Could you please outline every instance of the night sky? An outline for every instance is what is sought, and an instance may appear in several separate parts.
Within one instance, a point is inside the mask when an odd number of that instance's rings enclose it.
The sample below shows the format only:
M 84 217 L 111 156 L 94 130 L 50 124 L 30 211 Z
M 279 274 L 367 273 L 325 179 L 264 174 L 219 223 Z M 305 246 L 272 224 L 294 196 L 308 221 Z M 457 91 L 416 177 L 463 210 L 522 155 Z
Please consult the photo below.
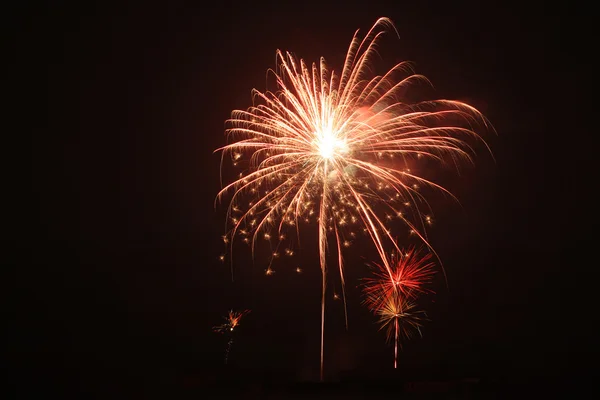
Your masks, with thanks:
M 298 258 L 277 264 L 274 276 L 264 276 L 266 259 L 251 260 L 241 246 L 236 256 L 234 283 L 227 263 L 222 263 L 225 206 L 213 206 L 219 183 L 219 156 L 212 151 L 225 143 L 224 124 L 231 111 L 251 105 L 251 88 L 265 90 L 265 70 L 275 66 L 275 51 L 282 48 L 312 62 L 322 55 L 338 71 L 354 30 L 367 31 L 378 17 L 387 16 L 395 22 L 401 39 L 388 35 L 381 50 L 382 58 L 390 64 L 409 59 L 436 86 L 430 97 L 463 100 L 481 109 L 498 133 L 483 132 L 495 158 L 480 150 L 473 167 L 464 167 L 459 174 L 440 172 L 439 182 L 453 191 L 461 204 L 440 197 L 434 200 L 436 221 L 428 233 L 447 270 L 448 288 L 440 278 L 424 304 L 431 320 L 423 327 L 423 337 L 408 341 L 400 357 L 401 370 L 416 376 L 555 376 L 581 373 L 589 366 L 583 358 L 598 351 L 589 346 L 595 314 L 588 311 L 592 295 L 582 287 L 594 277 L 593 246 L 585 245 L 593 205 L 583 200 L 581 174 L 577 172 L 590 133 L 580 128 L 575 112 L 585 76 L 574 60 L 584 57 L 572 43 L 581 34 L 568 27 L 576 23 L 564 13 L 536 7 L 495 9 L 487 3 L 369 2 L 341 6 L 310 4 L 216 3 L 209 8 L 168 2 L 159 5 L 74 7 L 63 5 L 27 10 L 16 17 L 15 59 L 23 62 L 24 86 L 38 89 L 25 100 L 31 113 L 22 123 L 32 127 L 30 224 L 20 225 L 9 244 L 20 253 L 12 283 L 17 293 L 8 343 L 10 358 L 19 371 L 71 382 L 165 379 L 190 375 L 210 376 L 222 373 L 227 339 L 211 331 L 231 308 L 252 310 L 237 331 L 228 366 L 246 376 L 280 376 L 290 379 L 317 379 L 319 368 L 320 312 L 320 276 L 316 247 L 305 246 Z M 372 257 L 369 240 L 363 239 L 348 250 L 347 283 L 349 330 L 345 331 L 342 303 L 331 298 L 339 286 L 334 274 L 328 294 L 326 325 L 326 374 L 386 375 L 392 367 L 393 352 L 371 316 L 360 304 L 359 279 L 367 274 L 364 257 Z

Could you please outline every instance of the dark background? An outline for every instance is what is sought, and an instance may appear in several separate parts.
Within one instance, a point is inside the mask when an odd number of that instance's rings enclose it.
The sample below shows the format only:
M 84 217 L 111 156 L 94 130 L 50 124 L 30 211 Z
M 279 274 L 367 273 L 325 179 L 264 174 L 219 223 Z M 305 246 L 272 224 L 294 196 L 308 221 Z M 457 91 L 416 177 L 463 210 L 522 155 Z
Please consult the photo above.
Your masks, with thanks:
M 219 381 L 221 376 L 250 381 L 317 380 L 319 371 L 320 279 L 315 249 L 307 249 L 291 264 L 280 263 L 273 276 L 264 276 L 264 259 L 253 263 L 242 251 L 235 262 L 236 280 L 232 283 L 228 264 L 219 263 L 226 210 L 213 204 L 219 185 L 219 156 L 212 151 L 225 143 L 224 122 L 232 110 L 249 106 L 251 88 L 265 89 L 265 70 L 275 65 L 275 49 L 289 50 L 310 62 L 323 55 L 335 69 L 339 67 L 355 29 L 365 32 L 380 15 L 393 19 L 401 37 L 388 36 L 380 54 L 391 63 L 408 59 L 435 84 L 434 97 L 466 100 L 484 112 L 499 134 L 484 133 L 496 160 L 480 151 L 473 168 L 465 168 L 460 176 L 445 173 L 440 183 L 453 190 L 462 204 L 436 200 L 436 220 L 429 235 L 447 270 L 449 289 L 439 280 L 426 307 L 430 318 L 421 337 L 409 341 L 400 356 L 401 376 L 427 380 L 463 377 L 575 377 L 590 373 L 598 349 L 592 343 L 595 312 L 591 312 L 595 266 L 589 241 L 593 208 L 581 190 L 594 182 L 583 177 L 592 167 L 584 151 L 592 145 L 593 131 L 583 129 L 585 97 L 588 25 L 570 9 L 551 9 L 540 4 L 497 7 L 483 2 L 392 2 L 370 1 L 339 4 L 302 2 L 185 4 L 177 2 L 82 6 L 60 2 L 21 9 L 12 20 L 10 59 L 18 89 L 12 103 L 27 110 L 19 125 L 31 129 L 31 207 L 14 217 L 18 223 L 7 242 L 17 255 L 10 284 L 18 294 L 9 315 L 8 359 L 22 389 L 37 378 L 84 389 L 134 384 Z M 331 380 L 347 376 L 372 378 L 390 376 L 394 352 L 361 304 L 356 284 L 366 271 L 359 244 L 348 251 L 348 295 L 349 331 L 344 332 L 342 304 L 331 299 L 336 280 L 329 293 L 326 333 L 326 374 Z M 211 332 L 230 308 L 252 310 L 238 330 L 226 369 L 223 358 L 227 338 Z M 292 272 L 300 264 L 304 274 Z

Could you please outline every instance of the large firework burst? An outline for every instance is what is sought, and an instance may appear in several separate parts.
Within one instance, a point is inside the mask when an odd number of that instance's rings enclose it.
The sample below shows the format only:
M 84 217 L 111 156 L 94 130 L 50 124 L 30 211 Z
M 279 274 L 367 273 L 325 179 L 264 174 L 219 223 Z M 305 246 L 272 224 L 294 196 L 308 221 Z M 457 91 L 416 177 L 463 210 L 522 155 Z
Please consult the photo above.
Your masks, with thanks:
M 278 70 L 271 72 L 276 84 L 276 91 L 253 91 L 254 105 L 246 110 L 235 110 L 227 123 L 227 135 L 231 143 L 217 150 L 231 157 L 234 165 L 245 168 L 234 181 L 224 186 L 217 199 L 229 193 L 231 200 L 228 210 L 229 232 L 223 239 L 230 244 L 238 236 L 252 247 L 252 254 L 259 238 L 274 240 L 284 238 L 286 228 L 299 234 L 299 223 L 316 220 L 320 266 L 322 274 L 321 339 L 321 378 L 323 374 L 323 339 L 328 246 L 334 245 L 345 304 L 342 249 L 355 233 L 346 226 L 359 225 L 371 239 L 385 267 L 390 268 L 384 252 L 386 241 L 397 247 L 388 226 L 391 219 L 399 219 L 416 235 L 426 242 L 424 230 L 427 220 L 421 208 L 427 205 L 419 188 L 426 186 L 445 191 L 442 187 L 410 169 L 408 164 L 412 158 L 427 158 L 442 161 L 470 160 L 472 153 L 469 140 L 480 138 L 473 129 L 476 123 L 486 124 L 485 119 L 476 109 L 465 103 L 448 100 L 427 101 L 414 104 L 406 102 L 404 95 L 415 83 L 428 81 L 425 77 L 413 73 L 408 62 L 399 63 L 382 75 L 372 76 L 371 63 L 376 54 L 376 46 L 385 30 L 396 30 L 388 18 L 380 18 L 362 39 L 355 32 L 340 74 L 329 69 L 324 59 L 310 65 L 286 52 L 277 51 Z M 278 243 L 272 254 L 276 258 L 280 252 Z
M 234 330 L 240 323 L 242 317 L 250 312 L 250 310 L 245 310 L 240 312 L 231 310 L 225 318 L 226 323 L 213 327 L 213 330 L 216 332 L 225 333 L 234 331 Z

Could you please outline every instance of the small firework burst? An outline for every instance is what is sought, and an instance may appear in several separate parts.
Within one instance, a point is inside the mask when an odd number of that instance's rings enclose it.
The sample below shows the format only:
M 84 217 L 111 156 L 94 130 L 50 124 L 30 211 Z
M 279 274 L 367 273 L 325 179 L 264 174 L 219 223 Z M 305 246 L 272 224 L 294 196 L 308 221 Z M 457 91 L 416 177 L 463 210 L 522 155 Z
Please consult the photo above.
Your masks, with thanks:
M 415 331 L 421 334 L 421 326 L 426 316 L 424 312 L 418 309 L 415 302 L 407 298 L 400 292 L 394 292 L 386 297 L 377 309 L 376 313 L 379 318 L 380 329 L 386 329 L 387 341 L 394 343 L 394 368 L 397 368 L 398 352 L 398 347 L 402 345 L 401 338 L 410 339 Z
M 430 283 L 435 273 L 434 264 L 431 260 L 431 253 L 421 255 L 419 250 L 415 247 L 411 247 L 405 252 L 399 251 L 392 253 L 388 261 L 389 268 L 384 264 L 372 263 L 373 277 L 364 279 L 365 283 L 364 290 L 369 308 L 373 311 L 379 308 L 378 302 L 386 302 L 388 298 L 397 292 L 408 298 L 414 298 L 418 295 L 430 291 L 424 285 Z
M 434 273 L 433 268 L 434 264 L 430 261 L 431 255 L 427 254 L 422 257 L 414 247 L 405 252 L 399 251 L 390 256 L 389 264 L 391 269 L 379 264 L 374 263 L 374 277 L 365 279 L 363 290 L 365 296 L 364 303 L 379 319 L 380 329 L 385 329 L 387 334 L 387 340 L 394 343 L 394 368 L 397 368 L 398 348 L 401 344 L 400 338 L 409 339 L 414 331 L 421 333 L 420 328 L 425 318 L 425 313 L 417 308 L 416 299 L 418 295 L 429 291 L 423 286 L 430 282 Z
M 250 310 L 246 310 L 238 312 L 231 310 L 225 318 L 226 322 L 223 324 L 213 327 L 213 331 L 221 333 L 232 332 L 240 323 L 242 317 L 250 312 Z
M 250 310 L 246 310 L 238 312 L 231 310 L 225 318 L 226 322 L 223 324 L 213 327 L 213 331 L 224 334 L 228 334 L 230 336 L 225 352 L 225 364 L 227 364 L 233 343 L 233 334 L 236 328 L 240 325 L 240 321 L 242 317 L 250 312 Z

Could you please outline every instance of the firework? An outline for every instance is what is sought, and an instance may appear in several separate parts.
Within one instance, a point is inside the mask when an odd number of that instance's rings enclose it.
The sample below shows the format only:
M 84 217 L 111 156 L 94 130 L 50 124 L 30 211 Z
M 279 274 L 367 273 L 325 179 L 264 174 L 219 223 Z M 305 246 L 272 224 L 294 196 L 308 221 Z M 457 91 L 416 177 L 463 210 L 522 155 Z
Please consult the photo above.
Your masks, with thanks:
M 388 262 L 389 268 L 386 264 L 372 263 L 374 277 L 364 279 L 365 283 L 363 290 L 367 298 L 367 304 L 371 310 L 377 310 L 379 307 L 379 302 L 384 302 L 398 291 L 404 298 L 414 298 L 419 294 L 429 291 L 424 285 L 430 283 L 432 278 L 435 273 L 431 252 L 421 256 L 419 250 L 414 246 L 405 251 L 393 252 Z
M 223 324 L 213 327 L 213 331 L 223 333 L 232 332 L 240 323 L 242 317 L 250 312 L 250 310 L 245 310 L 241 312 L 238 312 L 231 310 L 225 318 L 226 322 Z
M 242 317 L 250 312 L 250 310 L 245 310 L 241 312 L 236 312 L 231 310 L 225 318 L 226 322 L 223 324 L 213 327 L 213 331 L 220 333 L 232 335 L 236 327 L 240 326 L 240 321 Z M 230 336 L 225 352 L 225 364 L 227 364 L 232 345 L 233 345 L 233 336 Z
M 234 166 L 241 168 L 235 180 L 223 187 L 217 197 L 230 196 L 227 219 L 230 224 L 224 241 L 232 246 L 236 236 L 251 246 L 253 257 L 258 240 L 272 241 L 285 236 L 285 230 L 289 229 L 299 238 L 300 224 L 306 222 L 317 230 L 319 262 L 322 274 L 321 303 L 321 378 L 323 374 L 323 341 L 328 248 L 337 251 L 336 263 L 340 276 L 345 309 L 343 248 L 349 244 L 357 229 L 363 229 L 376 248 L 386 269 L 390 268 L 385 256 L 386 241 L 396 245 L 388 226 L 393 219 L 401 221 L 427 244 L 424 228 L 429 221 L 420 210 L 428 204 L 419 188 L 430 187 L 445 191 L 442 187 L 410 168 L 415 159 L 423 159 L 455 162 L 471 159 L 470 139 L 481 140 L 473 128 L 478 123 L 486 125 L 485 119 L 474 107 L 461 102 L 445 100 L 410 103 L 403 97 L 414 84 L 427 81 L 425 77 L 413 73 L 408 62 L 399 63 L 382 75 L 373 76 L 371 66 L 381 34 L 395 29 L 390 19 L 380 18 L 362 39 L 355 32 L 340 74 L 330 70 L 324 59 L 310 65 L 286 52 L 277 51 L 278 70 L 271 72 L 277 88 L 273 91 L 253 91 L 254 105 L 246 110 L 235 110 L 227 123 L 226 133 L 231 143 L 217 150 L 222 152 L 222 167 L 225 156 L 230 156 Z M 277 242 L 271 261 L 276 257 L 281 242 Z
M 394 368 L 397 368 L 398 352 L 399 344 L 401 347 L 401 338 L 409 339 L 414 331 L 421 333 L 420 328 L 425 316 L 424 312 L 418 310 L 415 302 L 407 297 L 401 291 L 391 292 L 383 299 L 379 298 L 371 299 L 372 294 L 367 297 L 367 302 L 371 304 L 378 304 L 374 310 L 379 319 L 380 329 L 385 329 L 387 334 L 387 340 L 394 343 Z
M 424 315 L 423 311 L 418 311 L 415 301 L 418 295 L 431 291 L 424 286 L 430 282 L 435 272 L 433 268 L 434 264 L 431 260 L 431 252 L 421 256 L 416 247 L 412 247 L 405 251 L 398 251 L 391 254 L 387 263 L 390 267 L 386 269 L 385 264 L 372 263 L 374 277 L 364 279 L 363 292 L 365 296 L 364 304 L 375 314 L 379 317 L 380 329 L 386 329 L 388 342 L 394 341 L 394 368 L 397 368 L 398 347 L 401 337 L 410 338 L 412 331 L 416 330 L 420 333 L 421 322 Z

